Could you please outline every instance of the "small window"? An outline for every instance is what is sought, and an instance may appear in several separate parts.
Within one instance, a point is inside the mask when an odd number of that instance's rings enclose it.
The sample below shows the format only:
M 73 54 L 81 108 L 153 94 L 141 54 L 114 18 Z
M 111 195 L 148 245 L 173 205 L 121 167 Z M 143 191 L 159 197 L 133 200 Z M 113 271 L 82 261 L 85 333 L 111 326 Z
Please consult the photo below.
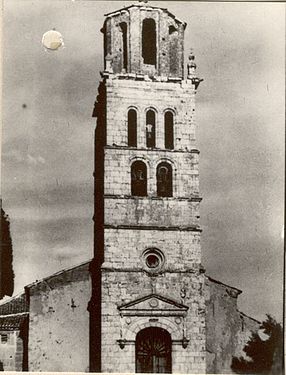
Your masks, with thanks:
M 147 196 L 147 168 L 145 163 L 141 161 L 136 161 L 132 164 L 131 169 L 131 192 L 132 196 Z
M 155 112 L 151 109 L 147 111 L 146 116 L 146 144 L 148 148 L 154 148 L 155 146 L 155 123 L 156 121 Z
M 173 149 L 174 147 L 174 137 L 173 130 L 174 132 L 173 125 L 173 113 L 169 111 L 168 110 L 165 114 L 165 119 L 164 117 L 165 123 L 165 148 L 168 149 Z
M 137 114 L 136 110 L 132 109 L 131 108 L 128 112 L 128 146 L 135 147 L 137 146 Z
M 8 342 L 8 334 L 1 334 L 1 343 L 4 344 Z
M 157 177 L 157 196 L 162 197 L 171 197 L 172 195 L 172 167 L 169 163 L 163 162 L 158 165 L 156 177 Z
M 154 20 L 149 18 L 143 20 L 142 33 L 142 55 L 144 64 L 147 64 L 156 66 L 156 25 Z

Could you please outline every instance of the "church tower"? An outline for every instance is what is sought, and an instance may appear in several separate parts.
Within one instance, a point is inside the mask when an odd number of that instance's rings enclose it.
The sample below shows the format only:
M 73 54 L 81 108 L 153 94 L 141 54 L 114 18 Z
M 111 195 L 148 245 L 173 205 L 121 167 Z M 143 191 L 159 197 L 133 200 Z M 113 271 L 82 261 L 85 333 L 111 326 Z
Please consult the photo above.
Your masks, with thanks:
M 95 137 L 95 253 L 91 268 L 93 292 L 89 306 L 90 316 L 90 370 L 106 372 L 206 373 L 204 275 L 201 259 L 199 212 L 200 203 L 198 166 L 199 152 L 196 145 L 195 94 L 201 79 L 197 78 L 194 56 L 190 54 L 186 69 L 184 65 L 184 32 L 186 25 L 167 10 L 141 2 L 107 14 L 102 30 L 104 37 L 104 56 L 105 64 L 94 113 L 97 118 Z

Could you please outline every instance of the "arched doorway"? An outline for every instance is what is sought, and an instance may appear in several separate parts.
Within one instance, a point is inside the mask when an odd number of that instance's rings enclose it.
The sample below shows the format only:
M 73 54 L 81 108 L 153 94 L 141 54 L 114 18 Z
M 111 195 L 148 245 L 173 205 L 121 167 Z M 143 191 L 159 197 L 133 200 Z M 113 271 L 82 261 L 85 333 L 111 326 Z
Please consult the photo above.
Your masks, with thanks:
M 172 373 L 171 354 L 171 350 L 172 346 L 171 337 L 169 333 L 165 330 L 161 328 L 153 327 L 142 329 L 137 335 L 136 338 L 136 373 Z

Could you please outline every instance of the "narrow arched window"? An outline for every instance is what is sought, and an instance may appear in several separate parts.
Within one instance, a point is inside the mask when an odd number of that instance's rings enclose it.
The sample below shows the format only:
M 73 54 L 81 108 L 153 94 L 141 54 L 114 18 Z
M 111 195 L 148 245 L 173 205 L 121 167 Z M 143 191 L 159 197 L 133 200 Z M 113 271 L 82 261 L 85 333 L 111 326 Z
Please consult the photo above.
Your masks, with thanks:
M 165 126 L 165 148 L 168 149 L 173 149 L 174 147 L 174 133 L 173 135 L 174 130 L 173 128 L 174 126 L 173 113 L 169 111 L 168 110 L 165 114 L 164 118 Z
M 163 162 L 157 166 L 157 171 L 156 175 L 157 179 L 157 196 L 164 197 L 171 197 L 173 192 L 172 191 L 172 167 L 169 163 Z
M 156 119 L 155 112 L 151 109 L 146 112 L 146 143 L 147 147 L 151 148 L 155 147 L 155 127 Z
M 179 74 L 180 68 L 180 62 L 181 60 L 179 50 L 179 36 L 178 31 L 173 27 L 175 26 L 170 26 L 169 29 L 169 59 L 170 73 L 172 76 L 176 76 Z
M 155 65 L 156 67 L 156 25 L 154 20 L 150 18 L 147 18 L 143 20 L 142 31 L 142 55 L 144 64 Z
M 127 70 L 127 26 L 126 22 L 122 22 L 121 24 L 120 22 L 120 26 L 122 34 L 122 61 L 123 69 Z
M 146 164 L 142 161 L 136 161 L 132 164 L 131 169 L 131 192 L 132 196 L 147 196 L 147 169 Z
M 137 114 L 136 110 L 132 109 L 131 108 L 128 112 L 128 146 L 135 147 L 137 146 Z

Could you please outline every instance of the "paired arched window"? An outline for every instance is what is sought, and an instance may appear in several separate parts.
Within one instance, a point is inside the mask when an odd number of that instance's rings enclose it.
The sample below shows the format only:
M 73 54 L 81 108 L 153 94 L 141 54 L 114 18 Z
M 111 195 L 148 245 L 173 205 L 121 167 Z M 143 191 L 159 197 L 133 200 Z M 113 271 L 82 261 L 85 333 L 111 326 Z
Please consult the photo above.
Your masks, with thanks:
M 146 144 L 148 148 L 154 148 L 155 146 L 155 136 L 156 136 L 155 132 L 156 132 L 155 128 L 156 120 L 156 116 L 154 110 L 150 109 L 146 112 Z
M 135 109 L 130 109 L 128 112 L 128 146 L 135 147 L 137 146 L 137 113 Z
M 131 165 L 131 192 L 132 196 L 147 196 L 147 169 L 146 165 L 143 161 L 137 160 Z
M 166 111 L 164 117 L 164 124 L 165 142 L 165 148 L 168 149 L 173 149 L 174 147 L 174 117 L 172 112 L 170 111 Z
M 172 186 L 173 185 L 172 180 L 173 180 L 172 175 L 172 167 L 169 163 L 165 162 L 161 162 L 157 167 L 156 177 L 157 179 L 157 196 L 164 197 L 170 197 L 173 195 Z
M 137 160 L 132 163 L 131 168 L 131 192 L 132 196 L 147 196 L 147 167 L 145 163 L 141 160 Z M 173 193 L 173 184 L 172 167 L 169 163 L 165 162 L 161 162 L 157 167 L 156 173 L 157 187 L 157 197 L 172 197 Z
M 147 64 L 156 66 L 156 24 L 154 20 L 150 18 L 147 18 L 143 20 L 142 31 L 142 55 L 144 64 Z

